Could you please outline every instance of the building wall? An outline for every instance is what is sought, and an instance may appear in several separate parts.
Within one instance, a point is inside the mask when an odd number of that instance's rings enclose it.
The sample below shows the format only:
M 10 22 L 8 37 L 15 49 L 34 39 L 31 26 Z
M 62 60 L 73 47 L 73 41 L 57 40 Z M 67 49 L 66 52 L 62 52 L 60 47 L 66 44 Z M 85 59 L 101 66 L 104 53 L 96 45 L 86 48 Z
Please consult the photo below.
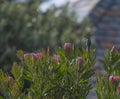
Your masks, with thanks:
M 107 49 L 112 47 L 114 44 L 119 50 L 120 48 L 120 0 L 101 0 L 95 7 L 91 12 L 90 15 L 89 15 L 92 20 L 92 23 L 93 21 L 95 28 L 96 26 L 96 30 L 94 35 L 95 35 L 96 41 L 97 47 L 96 45 L 97 50 L 96 51 L 98 52 L 96 52 L 100 59 L 101 58 L 102 58 L 103 51 Z

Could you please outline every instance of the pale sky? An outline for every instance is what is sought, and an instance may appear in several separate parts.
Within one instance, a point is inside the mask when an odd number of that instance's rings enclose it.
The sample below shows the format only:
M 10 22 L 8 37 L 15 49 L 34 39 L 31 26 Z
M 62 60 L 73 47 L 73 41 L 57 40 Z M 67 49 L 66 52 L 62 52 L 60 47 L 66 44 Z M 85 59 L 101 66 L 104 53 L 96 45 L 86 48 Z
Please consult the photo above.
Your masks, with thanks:
M 44 12 L 49 9 L 52 5 L 56 5 L 54 6 L 59 7 L 65 4 L 70 1 L 70 2 L 73 1 L 77 1 L 75 0 L 50 0 L 50 1 L 42 3 L 40 6 L 40 9 Z

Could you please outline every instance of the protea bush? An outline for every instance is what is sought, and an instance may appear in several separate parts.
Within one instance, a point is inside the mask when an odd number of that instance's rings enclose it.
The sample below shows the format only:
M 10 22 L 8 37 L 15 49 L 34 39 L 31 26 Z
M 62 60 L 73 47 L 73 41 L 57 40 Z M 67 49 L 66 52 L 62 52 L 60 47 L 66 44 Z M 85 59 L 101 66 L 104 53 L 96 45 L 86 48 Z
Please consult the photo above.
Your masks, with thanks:
M 102 63 L 103 69 L 105 71 L 104 74 L 101 74 L 97 76 L 97 87 L 96 91 L 98 98 L 99 99 L 120 99 L 120 54 L 115 47 L 114 45 L 111 50 L 106 51 L 104 54 L 104 59 L 99 61 Z
M 34 53 L 35 52 L 29 53 L 25 53 L 21 50 L 17 52 L 17 54 L 20 60 L 20 62 L 14 62 L 13 66 L 12 67 L 11 74 L 4 73 L 1 69 L 0 72 L 0 98 L 7 99 L 85 99 L 89 92 L 92 88 L 91 78 L 94 74 L 94 68 L 93 68 L 95 61 L 94 51 L 92 50 L 88 51 L 84 48 L 80 49 L 70 43 L 66 43 L 63 47 L 64 48 L 59 48 L 53 53 L 51 53 L 49 49 L 45 50 L 41 50 L 40 52 Z

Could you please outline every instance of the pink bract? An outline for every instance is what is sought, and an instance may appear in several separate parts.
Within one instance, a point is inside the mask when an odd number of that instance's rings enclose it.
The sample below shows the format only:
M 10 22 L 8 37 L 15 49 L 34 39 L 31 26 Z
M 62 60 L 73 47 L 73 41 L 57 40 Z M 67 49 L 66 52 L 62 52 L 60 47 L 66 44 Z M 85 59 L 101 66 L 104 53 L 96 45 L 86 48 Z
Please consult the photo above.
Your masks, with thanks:
M 117 89 L 118 94 L 120 95 L 120 84 Z
M 54 63 L 55 62 L 59 62 L 59 56 L 58 55 L 54 55 L 53 58 Z
M 113 45 L 111 49 L 111 53 L 114 53 L 116 51 L 116 47 Z
M 71 43 L 65 43 L 64 45 L 64 49 L 65 49 L 67 53 L 69 53 L 71 48 Z
M 25 54 L 24 55 L 24 59 L 28 59 L 27 58 L 33 57 L 34 53 L 27 53 Z
M 34 59 L 34 60 L 38 60 L 42 55 L 42 53 L 36 53 L 33 55 Z
M 120 80 L 120 77 L 118 76 L 109 76 L 109 80 L 111 83 L 115 83 L 115 82 Z
M 82 57 L 78 57 L 77 59 L 76 57 L 76 67 L 77 65 L 80 69 L 83 65 L 84 63 L 84 61 Z
M 35 59 L 33 60 L 38 60 L 42 55 L 42 53 L 28 53 L 24 54 L 24 59 L 26 59 L 32 57 Z

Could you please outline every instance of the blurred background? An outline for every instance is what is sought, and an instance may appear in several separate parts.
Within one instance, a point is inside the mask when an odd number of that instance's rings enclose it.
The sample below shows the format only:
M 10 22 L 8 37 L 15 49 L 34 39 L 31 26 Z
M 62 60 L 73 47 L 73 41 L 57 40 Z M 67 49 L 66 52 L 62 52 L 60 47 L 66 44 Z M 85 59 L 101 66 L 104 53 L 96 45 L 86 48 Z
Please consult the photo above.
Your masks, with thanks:
M 103 53 L 106 49 L 111 48 L 114 44 L 119 50 L 120 44 L 120 38 L 119 40 L 120 32 L 120 0 L 66 0 L 0 0 L 0 68 L 7 71 L 13 63 L 13 62 L 17 60 L 16 51 L 21 49 L 25 52 L 34 52 L 38 50 L 41 50 L 41 48 L 45 48 L 49 47 L 52 49 L 60 46 L 61 47 L 65 42 L 69 42 L 74 43 L 80 47 L 80 46 L 84 46 L 86 41 L 88 37 L 91 37 L 92 42 L 92 46 L 96 49 L 96 53 L 97 59 L 99 59 L 103 58 Z
M 0 67 L 4 70 L 9 70 L 13 62 L 17 60 L 16 51 L 21 49 L 25 52 L 34 52 L 41 49 L 41 48 L 45 48 L 50 47 L 51 49 L 60 46 L 62 46 L 63 43 L 68 42 L 74 43 L 79 45 L 79 46 L 84 44 L 86 40 L 86 37 L 91 33 L 92 29 L 92 25 L 89 19 L 84 20 L 80 18 L 80 21 L 77 17 L 75 11 L 74 12 L 72 8 L 74 5 L 75 1 L 65 0 L 0 0 Z

